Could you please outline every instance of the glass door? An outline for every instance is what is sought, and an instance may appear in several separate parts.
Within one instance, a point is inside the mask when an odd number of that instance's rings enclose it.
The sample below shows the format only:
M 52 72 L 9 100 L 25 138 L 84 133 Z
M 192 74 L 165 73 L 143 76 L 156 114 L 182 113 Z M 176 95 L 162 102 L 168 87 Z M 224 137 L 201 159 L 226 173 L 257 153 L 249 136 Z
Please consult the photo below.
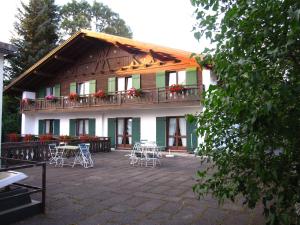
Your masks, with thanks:
M 132 118 L 118 118 L 117 121 L 117 147 L 120 148 L 131 148 L 132 144 Z
M 186 132 L 186 121 L 184 117 L 171 117 L 169 118 L 168 119 L 168 128 L 167 133 L 168 147 L 172 150 L 186 150 L 187 139 Z

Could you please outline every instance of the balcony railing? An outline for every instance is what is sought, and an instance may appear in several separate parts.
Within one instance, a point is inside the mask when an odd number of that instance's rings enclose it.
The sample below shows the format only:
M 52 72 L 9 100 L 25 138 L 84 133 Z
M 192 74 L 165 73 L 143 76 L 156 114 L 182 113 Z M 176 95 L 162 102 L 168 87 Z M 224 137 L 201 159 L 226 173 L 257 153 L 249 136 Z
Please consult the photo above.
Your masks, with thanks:
M 174 92 L 168 88 L 147 89 L 143 89 L 140 96 L 131 96 L 125 91 L 119 92 L 100 98 L 96 97 L 92 94 L 88 95 L 80 96 L 75 100 L 70 100 L 68 96 L 57 97 L 53 100 L 39 99 L 34 100 L 30 100 L 26 99 L 26 101 L 22 100 L 21 105 L 21 111 L 43 110 L 50 109 L 58 109 L 79 108 L 94 107 L 113 106 L 135 104 L 156 104 L 174 102 L 178 103 L 179 102 L 200 101 L 200 97 L 201 91 L 198 86 L 185 86 L 182 90 Z

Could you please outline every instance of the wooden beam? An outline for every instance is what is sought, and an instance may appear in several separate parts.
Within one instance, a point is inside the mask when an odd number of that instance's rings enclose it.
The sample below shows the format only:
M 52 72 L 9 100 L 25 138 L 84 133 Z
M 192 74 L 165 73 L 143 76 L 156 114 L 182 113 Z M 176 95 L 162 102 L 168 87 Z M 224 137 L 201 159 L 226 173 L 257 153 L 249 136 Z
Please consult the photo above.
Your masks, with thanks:
M 61 61 L 65 63 L 74 63 L 75 61 L 76 60 L 69 59 L 61 56 L 55 55 L 54 58 L 59 61 Z
M 35 70 L 33 73 L 39 76 L 48 77 L 52 77 L 52 74 L 47 73 L 40 71 Z

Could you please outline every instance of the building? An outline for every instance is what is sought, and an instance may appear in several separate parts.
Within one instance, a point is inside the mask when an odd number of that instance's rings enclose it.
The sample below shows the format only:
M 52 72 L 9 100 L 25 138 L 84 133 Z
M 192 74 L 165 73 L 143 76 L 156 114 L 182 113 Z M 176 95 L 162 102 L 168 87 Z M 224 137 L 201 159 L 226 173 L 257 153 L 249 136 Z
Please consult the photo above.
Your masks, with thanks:
M 5 88 L 6 92 L 16 91 L 22 93 L 21 111 L 22 115 L 22 134 L 46 134 L 78 136 L 85 135 L 107 136 L 111 137 L 112 146 L 120 149 L 131 148 L 135 142 L 145 139 L 151 141 L 155 141 L 160 145 L 175 151 L 182 151 L 193 150 L 197 145 L 198 139 L 194 133 L 195 125 L 186 122 L 185 115 L 201 112 L 200 97 L 203 85 L 209 85 L 213 80 L 209 72 L 202 69 L 191 56 L 192 53 L 141 42 L 126 38 L 84 30 L 80 30 L 62 44 L 53 50 L 22 74 Z

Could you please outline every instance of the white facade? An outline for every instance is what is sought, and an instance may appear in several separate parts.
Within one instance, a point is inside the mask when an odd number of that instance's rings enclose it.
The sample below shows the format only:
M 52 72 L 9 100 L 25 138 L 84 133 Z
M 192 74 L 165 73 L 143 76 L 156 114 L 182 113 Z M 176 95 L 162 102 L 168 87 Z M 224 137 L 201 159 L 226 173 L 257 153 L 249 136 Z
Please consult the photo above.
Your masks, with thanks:
M 22 134 L 31 134 L 38 135 L 38 121 L 46 119 L 60 119 L 60 135 L 69 135 L 69 123 L 70 119 L 91 118 L 96 118 L 96 123 L 95 136 L 108 136 L 108 118 L 136 117 L 141 118 L 141 139 L 146 139 L 150 141 L 156 141 L 156 117 L 183 116 L 187 114 L 192 114 L 199 113 L 201 110 L 200 104 L 198 107 L 188 107 L 163 109 L 147 109 L 143 110 L 139 109 L 131 110 L 105 111 L 93 112 L 59 113 L 44 113 L 26 114 L 22 114 Z

